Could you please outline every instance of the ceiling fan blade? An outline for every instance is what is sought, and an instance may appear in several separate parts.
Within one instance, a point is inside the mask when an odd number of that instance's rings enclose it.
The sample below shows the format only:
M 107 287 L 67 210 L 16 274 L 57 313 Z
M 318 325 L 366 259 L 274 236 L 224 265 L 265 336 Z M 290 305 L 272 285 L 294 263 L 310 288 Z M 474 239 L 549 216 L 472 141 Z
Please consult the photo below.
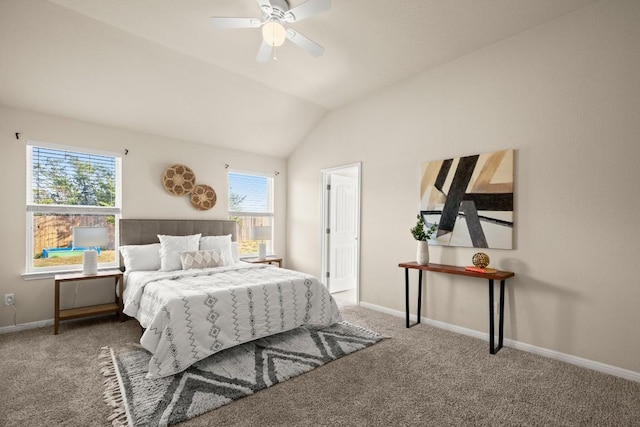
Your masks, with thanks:
M 228 29 L 231 28 L 255 28 L 260 27 L 261 23 L 260 19 L 254 18 L 245 18 L 223 17 L 214 17 L 210 19 L 214 28 Z
M 263 41 L 257 55 L 256 60 L 259 62 L 267 62 L 270 60 L 273 47 L 269 44 Z
M 302 34 L 292 29 L 287 29 L 287 38 L 292 42 L 302 48 L 315 57 L 318 57 L 322 55 L 324 51 L 324 48 L 315 42 L 308 38 Z
M 302 20 L 319 13 L 327 11 L 331 8 L 331 0 L 307 0 L 307 1 L 292 9 L 291 9 L 284 14 L 284 20 L 288 22 L 296 22 Z
M 257 0 L 257 2 L 260 7 L 262 12 L 267 14 L 268 16 L 273 10 L 273 8 L 270 2 L 270 0 Z

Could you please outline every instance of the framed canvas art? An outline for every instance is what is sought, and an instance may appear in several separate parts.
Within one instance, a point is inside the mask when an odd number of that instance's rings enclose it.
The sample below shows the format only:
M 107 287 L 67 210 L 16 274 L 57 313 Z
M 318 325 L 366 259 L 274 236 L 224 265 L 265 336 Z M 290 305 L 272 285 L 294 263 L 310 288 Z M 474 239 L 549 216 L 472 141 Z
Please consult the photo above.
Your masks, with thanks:
M 421 169 L 420 198 L 420 208 L 428 227 L 434 223 L 438 223 L 438 230 L 429 242 L 438 245 L 465 247 L 505 249 L 513 249 L 514 165 L 514 150 L 505 150 L 495 152 L 422 163 Z

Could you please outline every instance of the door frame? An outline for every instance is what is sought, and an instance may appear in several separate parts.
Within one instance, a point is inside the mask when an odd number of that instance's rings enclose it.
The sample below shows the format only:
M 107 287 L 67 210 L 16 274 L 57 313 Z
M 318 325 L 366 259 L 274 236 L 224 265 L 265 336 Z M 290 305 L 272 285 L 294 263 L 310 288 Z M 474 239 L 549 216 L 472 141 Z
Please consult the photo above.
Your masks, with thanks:
M 356 200 L 356 264 L 355 268 L 356 292 L 356 304 L 359 304 L 360 298 L 360 267 L 361 263 L 360 256 L 360 235 L 361 213 L 361 168 L 362 162 L 352 163 L 324 169 L 321 170 L 321 211 L 322 219 L 320 233 L 321 251 L 321 279 L 326 285 L 331 293 L 330 278 L 326 278 L 330 263 L 329 256 L 329 237 L 326 231 L 329 227 L 329 193 L 327 187 L 329 183 L 331 175 L 345 169 L 349 169 L 356 168 L 357 172 L 356 177 L 357 181 L 356 186 L 357 191 Z

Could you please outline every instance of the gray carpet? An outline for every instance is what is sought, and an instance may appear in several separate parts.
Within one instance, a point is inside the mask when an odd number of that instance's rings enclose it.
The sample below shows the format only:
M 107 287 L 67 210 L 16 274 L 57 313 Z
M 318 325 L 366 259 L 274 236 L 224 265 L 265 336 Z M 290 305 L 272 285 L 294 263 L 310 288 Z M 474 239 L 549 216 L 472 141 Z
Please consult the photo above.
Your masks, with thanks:
M 378 332 L 391 338 L 320 367 L 309 372 L 179 424 L 183 427 L 222 425 L 233 426 L 455 426 L 463 425 L 535 426 L 640 426 L 640 384 L 504 347 L 495 357 L 488 355 L 487 342 L 424 325 L 406 329 L 402 319 L 355 307 L 342 308 L 345 320 Z M 103 401 L 103 379 L 99 367 L 98 356 L 103 346 L 121 347 L 139 337 L 140 330 L 135 321 L 120 323 L 113 317 L 62 323 L 58 336 L 52 335 L 52 327 L 0 335 L 0 426 L 107 426 L 111 410 Z

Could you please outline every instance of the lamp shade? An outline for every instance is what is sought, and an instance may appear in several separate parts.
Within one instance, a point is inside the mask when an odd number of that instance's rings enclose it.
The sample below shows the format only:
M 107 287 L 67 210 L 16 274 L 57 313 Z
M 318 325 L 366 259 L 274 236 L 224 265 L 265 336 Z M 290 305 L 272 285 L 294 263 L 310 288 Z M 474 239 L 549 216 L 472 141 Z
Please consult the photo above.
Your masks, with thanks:
M 272 227 L 270 226 L 254 226 L 251 230 L 251 239 L 254 240 L 271 240 L 272 236 Z
M 73 247 L 82 248 L 88 248 L 101 247 L 105 246 L 109 243 L 108 238 L 108 227 L 73 227 Z
M 98 254 L 96 250 L 92 249 L 88 249 L 83 252 L 83 273 L 86 275 L 93 275 L 97 274 L 98 264 Z

